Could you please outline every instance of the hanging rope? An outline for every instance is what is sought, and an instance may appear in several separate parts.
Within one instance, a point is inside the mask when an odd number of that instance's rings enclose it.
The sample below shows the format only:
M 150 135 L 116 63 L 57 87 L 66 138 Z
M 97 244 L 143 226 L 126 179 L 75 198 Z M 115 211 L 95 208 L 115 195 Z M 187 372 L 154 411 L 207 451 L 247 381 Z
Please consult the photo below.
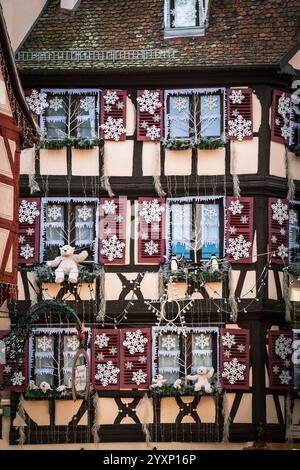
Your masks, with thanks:
M 224 417 L 223 434 L 222 443 L 226 443 L 225 444 L 229 443 L 229 434 L 231 421 L 228 403 L 227 396 L 226 392 L 225 391 L 223 398 L 222 413 L 223 419 Z
M 25 422 L 25 412 L 23 404 L 24 400 L 23 394 L 20 395 L 20 397 L 17 412 L 21 419 Z M 19 437 L 17 441 L 19 445 L 23 445 L 25 443 L 26 439 L 26 435 L 24 429 L 24 425 L 20 425 L 18 426 L 19 430 Z

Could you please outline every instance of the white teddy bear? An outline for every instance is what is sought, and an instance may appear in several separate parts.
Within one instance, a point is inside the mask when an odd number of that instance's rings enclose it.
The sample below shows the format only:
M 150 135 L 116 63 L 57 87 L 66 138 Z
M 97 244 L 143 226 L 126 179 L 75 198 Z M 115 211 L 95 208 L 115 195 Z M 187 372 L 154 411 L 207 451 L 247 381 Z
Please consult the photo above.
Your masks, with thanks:
M 182 381 L 181 379 L 177 379 L 174 383 L 173 386 L 175 389 L 180 390 L 182 387 Z
M 68 245 L 64 245 L 60 250 L 61 255 L 57 257 L 51 261 L 47 261 L 47 266 L 54 268 L 58 268 L 55 271 L 55 283 L 61 283 L 64 281 L 65 275 L 68 275 L 68 279 L 70 283 L 77 283 L 79 271 L 77 265 L 79 263 L 85 260 L 88 256 L 88 252 L 85 250 L 78 254 L 74 254 L 75 248 Z
M 212 377 L 214 373 L 214 369 L 203 366 L 202 366 L 197 369 L 197 373 L 194 375 L 189 375 L 188 374 L 187 379 L 195 382 L 194 389 L 196 391 L 200 391 L 203 387 L 205 391 L 207 393 L 212 393 L 212 389 L 209 381 Z
M 164 379 L 163 375 L 159 374 L 158 374 L 156 379 L 153 379 L 153 384 L 152 382 L 151 388 L 159 388 L 163 387 L 163 386 L 167 381 L 168 380 Z
M 45 381 L 42 381 L 40 385 L 40 389 L 41 389 L 43 393 L 47 393 L 47 391 L 52 391 L 52 389 L 49 383 Z

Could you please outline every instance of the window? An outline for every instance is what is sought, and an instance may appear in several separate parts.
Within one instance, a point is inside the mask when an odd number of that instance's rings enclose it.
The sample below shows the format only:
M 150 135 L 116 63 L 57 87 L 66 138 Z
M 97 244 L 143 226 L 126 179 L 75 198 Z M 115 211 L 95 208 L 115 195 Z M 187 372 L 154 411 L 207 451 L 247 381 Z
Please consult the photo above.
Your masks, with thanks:
M 38 387 L 44 380 L 52 387 L 56 387 L 60 385 L 70 385 L 70 381 L 72 370 L 72 365 L 74 357 L 80 345 L 77 335 L 77 331 L 75 328 L 61 329 L 44 329 L 35 328 L 30 339 L 31 361 L 31 379 L 35 381 Z
M 291 113 L 291 128 L 290 141 L 289 143 L 292 148 L 296 147 L 300 145 L 300 114 L 296 113 L 296 110 L 292 108 Z
M 89 260 L 97 261 L 98 241 L 97 236 L 98 224 L 96 223 L 98 210 L 98 198 L 79 198 L 75 199 L 69 198 L 42 198 L 41 213 L 41 261 L 50 260 L 59 255 L 59 247 L 68 244 L 75 247 L 77 252 L 86 249 L 89 253 Z
M 293 334 L 294 346 L 292 360 L 294 364 L 294 388 L 300 391 L 300 364 L 296 363 L 299 362 L 300 356 L 300 330 L 293 330 Z
M 299 246 L 300 242 L 300 230 L 299 226 L 300 216 L 300 202 L 293 201 L 291 209 L 289 215 L 289 239 L 290 253 L 289 251 L 290 258 L 290 262 L 293 263 L 300 262 Z
M 213 367 L 216 373 L 218 370 L 217 345 L 218 339 L 218 329 L 213 327 L 207 328 L 196 327 L 186 329 L 187 335 L 179 334 L 173 329 L 164 329 L 163 334 L 158 334 L 157 328 L 153 327 L 153 336 L 157 350 L 153 365 L 153 375 L 162 374 L 167 381 L 167 384 L 173 384 L 179 378 L 184 379 L 186 375 L 195 373 L 199 367 L 204 366 L 209 367 Z
M 204 7 L 204 0 L 165 0 L 165 26 L 164 37 L 195 36 L 204 35 L 205 12 Z
M 212 90 L 208 92 L 200 89 L 198 90 L 174 90 L 166 91 L 166 117 L 165 121 L 166 135 L 166 139 L 189 139 L 197 144 L 202 139 L 208 139 L 221 138 L 224 130 L 224 90 Z
M 42 91 L 46 96 L 47 103 L 41 118 L 41 127 L 45 134 L 45 138 L 50 139 L 81 138 L 96 138 L 98 134 L 98 108 L 99 104 L 98 90 L 73 90 L 47 89 Z
M 223 247 L 224 231 L 223 216 L 224 212 L 221 200 L 211 200 L 209 201 L 196 199 L 186 202 L 179 199 L 174 200 L 168 199 L 168 206 L 169 238 L 170 242 L 169 251 L 178 257 L 182 256 L 187 260 L 191 260 L 196 263 L 202 259 L 209 259 L 213 252 L 219 258 L 223 256 Z

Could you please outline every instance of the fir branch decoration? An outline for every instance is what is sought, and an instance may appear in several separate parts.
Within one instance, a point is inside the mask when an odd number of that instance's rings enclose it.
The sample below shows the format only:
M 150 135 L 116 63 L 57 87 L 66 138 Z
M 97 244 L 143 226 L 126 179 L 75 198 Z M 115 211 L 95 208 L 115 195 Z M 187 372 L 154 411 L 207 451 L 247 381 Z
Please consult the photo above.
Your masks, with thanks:
M 103 146 L 105 142 L 101 139 L 76 138 L 73 139 L 67 138 L 63 139 L 49 139 L 41 140 L 38 145 L 38 149 L 44 149 L 55 150 L 62 149 L 66 147 L 72 147 L 76 149 L 80 149 L 85 150 Z
M 167 149 L 172 150 L 179 150 L 194 149 L 192 148 L 199 149 L 204 149 L 211 150 L 221 148 L 225 146 L 224 140 L 220 139 L 202 139 L 196 143 L 192 140 L 169 139 L 171 140 L 165 140 L 162 142 L 162 146 Z
M 195 391 L 193 386 L 188 385 L 184 385 L 179 389 L 174 388 L 173 385 L 163 385 L 162 387 L 158 387 L 150 388 L 149 391 L 150 396 L 165 396 L 163 397 L 174 396 L 216 396 L 221 394 L 222 390 L 217 384 L 211 384 L 213 390 L 212 393 L 206 393 L 204 389 L 201 389 L 201 391 Z
M 95 279 L 100 278 L 101 266 L 93 263 L 93 267 L 92 271 L 88 270 L 86 267 L 80 266 L 79 267 L 78 283 L 92 283 Z M 36 279 L 38 284 L 47 283 L 55 283 L 55 275 L 54 270 L 46 265 L 41 265 L 35 268 Z M 67 275 L 65 280 L 67 283 Z
M 218 271 L 214 272 L 200 271 L 195 271 L 187 273 L 183 272 L 184 271 L 179 271 L 175 273 L 172 273 L 170 280 L 170 282 L 183 282 L 189 280 L 197 282 L 197 281 L 202 282 L 218 282 L 226 279 L 227 277 L 227 273 L 225 272 Z

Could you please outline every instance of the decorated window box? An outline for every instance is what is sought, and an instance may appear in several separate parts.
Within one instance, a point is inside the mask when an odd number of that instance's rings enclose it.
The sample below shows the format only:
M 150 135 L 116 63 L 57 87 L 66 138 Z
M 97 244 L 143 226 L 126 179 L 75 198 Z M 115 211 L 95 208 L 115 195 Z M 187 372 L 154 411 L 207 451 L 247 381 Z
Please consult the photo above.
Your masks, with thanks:
M 175 139 L 163 140 L 162 144 L 164 148 L 169 150 L 184 151 L 189 149 L 206 150 L 213 150 L 225 147 L 225 140 L 220 138 L 221 139 L 201 139 L 197 142 L 192 139 L 185 140 L 179 139 Z

